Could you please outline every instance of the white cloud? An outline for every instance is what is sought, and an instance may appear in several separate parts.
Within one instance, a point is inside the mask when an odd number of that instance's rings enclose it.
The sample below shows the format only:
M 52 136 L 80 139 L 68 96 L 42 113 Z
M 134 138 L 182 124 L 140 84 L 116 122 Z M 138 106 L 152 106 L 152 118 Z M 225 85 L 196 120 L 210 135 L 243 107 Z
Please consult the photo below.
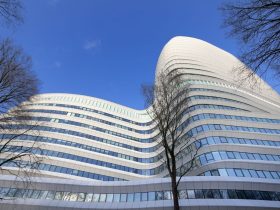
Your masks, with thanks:
M 89 40 L 85 42 L 83 48 L 86 50 L 91 50 L 97 47 L 101 44 L 101 41 L 99 40 L 90 40 L 89 42 Z

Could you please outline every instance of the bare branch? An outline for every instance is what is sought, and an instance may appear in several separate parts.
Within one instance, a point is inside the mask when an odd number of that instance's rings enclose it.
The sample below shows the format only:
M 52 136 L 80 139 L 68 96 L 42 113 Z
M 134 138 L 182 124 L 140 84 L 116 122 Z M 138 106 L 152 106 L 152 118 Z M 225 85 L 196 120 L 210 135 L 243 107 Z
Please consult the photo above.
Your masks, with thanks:
M 191 152 L 190 147 L 191 147 L 190 143 L 191 137 L 187 135 L 187 129 L 189 117 L 189 104 L 190 100 L 188 95 L 189 91 L 189 85 L 183 82 L 181 75 L 171 71 L 168 75 L 162 74 L 157 75 L 156 84 L 153 86 L 143 86 L 142 88 L 148 109 L 148 113 L 154 123 L 155 129 L 158 133 L 156 139 L 160 146 L 159 151 L 162 151 L 165 166 L 171 179 L 174 209 L 179 210 L 179 200 L 178 188 L 181 177 L 187 173 L 186 171 L 180 178 L 178 169 L 184 165 L 178 161 L 182 159 L 182 155 L 187 156 L 191 158 L 189 171 L 193 167 L 197 151 Z
M 19 24 L 23 22 L 22 11 L 23 8 L 22 3 L 20 0 L 0 0 L 0 22 L 8 26 L 10 26 Z
M 237 38 L 244 46 L 241 54 L 240 59 L 247 66 L 238 66 L 233 70 L 237 71 L 240 75 L 244 75 L 245 82 L 247 78 L 250 80 L 254 79 L 254 74 L 256 73 L 262 77 L 268 74 L 275 75 L 278 79 L 280 76 L 280 32 L 279 28 L 280 24 L 280 0 L 247 0 L 236 3 L 227 3 L 222 6 L 221 9 L 225 17 L 224 22 L 224 27 L 230 28 L 229 35 Z M 252 69 L 254 71 L 248 71 L 248 68 Z
M 40 155 L 40 145 L 36 140 L 30 141 L 21 140 L 21 136 L 28 134 L 32 134 L 35 136 L 39 136 L 39 131 L 35 128 L 40 124 L 37 122 L 32 120 L 32 113 L 28 112 L 25 112 L 26 106 L 24 106 L 24 102 L 30 101 L 33 96 L 38 93 L 38 80 L 32 72 L 31 69 L 31 59 L 23 53 L 21 49 L 13 45 L 12 41 L 7 39 L 0 42 L 0 167 L 1 173 L 8 173 L 19 176 L 21 178 L 27 180 L 33 170 L 37 169 L 42 159 Z M 3 1 L 0 0 L 0 6 Z

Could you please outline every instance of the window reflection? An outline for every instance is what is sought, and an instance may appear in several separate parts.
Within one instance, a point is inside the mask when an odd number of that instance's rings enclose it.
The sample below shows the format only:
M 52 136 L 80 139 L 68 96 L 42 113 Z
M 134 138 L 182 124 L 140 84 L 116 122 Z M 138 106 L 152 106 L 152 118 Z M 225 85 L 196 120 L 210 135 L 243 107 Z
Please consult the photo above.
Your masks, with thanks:
M 128 193 L 124 193 L 120 194 L 116 193 L 104 193 L 100 194 L 96 193 L 78 193 L 55 191 L 36 190 L 28 189 L 6 188 L 0 188 L 0 193 L 2 197 L 17 198 L 45 199 L 58 200 L 70 201 L 85 202 L 105 202 L 109 203 L 114 202 L 142 202 L 160 200 L 172 200 L 172 193 L 169 191 L 159 191 Z M 179 190 L 179 198 L 182 199 L 240 199 L 263 200 L 269 200 L 280 201 L 280 192 L 254 191 L 250 190 L 218 189 L 190 189 L 186 190 Z

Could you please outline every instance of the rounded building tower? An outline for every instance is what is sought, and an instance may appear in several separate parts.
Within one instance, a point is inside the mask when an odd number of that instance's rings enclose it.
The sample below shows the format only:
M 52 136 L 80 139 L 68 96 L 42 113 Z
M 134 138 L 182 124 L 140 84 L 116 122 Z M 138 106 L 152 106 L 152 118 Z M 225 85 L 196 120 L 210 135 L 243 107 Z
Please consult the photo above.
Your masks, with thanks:
M 33 114 L 32 120 L 41 123 L 34 128 L 40 132 L 39 137 L 29 134 L 20 135 L 17 139 L 31 145 L 34 140 L 41 144 L 41 156 L 46 157 L 40 167 L 40 173 L 32 179 L 32 185 L 27 187 L 20 180 L 14 181 L 13 175 L 0 175 L 0 194 L 2 198 L 9 198 L 0 200 L 0 209 L 121 209 L 172 209 L 172 197 L 169 178 L 162 161 L 162 150 L 154 139 L 158 132 L 154 123 L 145 110 L 136 110 L 100 99 L 87 96 L 60 93 L 40 94 L 34 102 L 27 104 L 27 111 Z M 175 72 L 181 75 L 186 83 L 190 85 L 188 124 L 184 130 L 196 138 L 189 142 L 192 148 L 201 145 L 196 158 L 196 166 L 182 180 L 180 186 L 180 204 L 182 209 L 272 209 L 280 209 L 280 96 L 261 79 L 258 85 L 259 90 L 254 90 L 246 83 L 241 84 L 238 80 L 239 76 L 233 69 L 242 63 L 232 55 L 204 41 L 188 37 L 175 37 L 165 45 L 159 57 L 155 74 Z M 10 164 L 4 166 L 12 170 L 17 170 Z

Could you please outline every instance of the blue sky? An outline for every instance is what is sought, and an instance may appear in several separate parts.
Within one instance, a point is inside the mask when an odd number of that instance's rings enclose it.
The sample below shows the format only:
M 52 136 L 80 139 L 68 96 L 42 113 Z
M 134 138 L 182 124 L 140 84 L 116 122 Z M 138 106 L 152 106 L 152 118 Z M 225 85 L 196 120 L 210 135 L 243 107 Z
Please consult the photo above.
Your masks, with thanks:
M 218 8 L 224 0 L 140 0 L 24 0 L 24 13 L 25 23 L 14 29 L 3 29 L 2 36 L 11 36 L 18 45 L 22 46 L 25 52 L 33 57 L 33 69 L 41 81 L 41 93 L 57 92 L 72 93 L 92 96 L 112 101 L 133 108 L 142 109 L 144 105 L 143 98 L 141 94 L 141 83 L 153 83 L 156 64 L 160 51 L 166 42 L 173 37 L 179 35 L 195 37 L 211 43 L 235 55 L 239 53 L 239 44 L 235 39 L 226 37 L 226 31 L 222 27 L 222 15 Z

